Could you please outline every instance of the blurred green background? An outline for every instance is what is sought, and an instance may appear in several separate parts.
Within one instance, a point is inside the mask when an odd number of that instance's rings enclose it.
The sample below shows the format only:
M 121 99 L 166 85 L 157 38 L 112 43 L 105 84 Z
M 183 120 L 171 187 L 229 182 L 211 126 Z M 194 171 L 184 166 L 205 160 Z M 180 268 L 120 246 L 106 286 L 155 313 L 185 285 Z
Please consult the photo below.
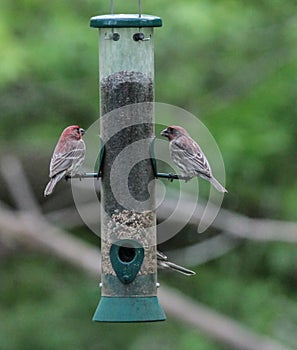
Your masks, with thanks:
M 155 29 L 155 89 L 156 101 L 179 106 L 198 116 L 213 134 L 223 154 L 226 170 L 228 194 L 222 206 L 248 216 L 293 221 L 297 221 L 297 124 L 296 120 L 297 74 L 297 8 L 295 0 L 234 1 L 189 0 L 185 1 L 143 0 L 143 12 L 163 17 L 163 27 Z M 45 213 L 60 206 L 69 206 L 72 202 L 69 190 L 64 198 L 58 193 L 65 184 L 57 190 L 59 201 L 52 199 L 43 200 L 43 190 L 47 180 L 49 159 L 58 136 L 65 125 L 78 124 L 87 129 L 98 117 L 98 55 L 97 31 L 88 27 L 90 16 L 109 13 L 109 1 L 54 0 L 46 2 L 34 0 L 0 0 L 0 148 L 0 157 L 6 154 L 17 154 L 22 161 L 36 196 Z M 213 350 L 226 348 L 170 317 L 166 323 L 125 325 L 93 324 L 91 318 L 99 299 L 98 283 L 77 270 L 49 256 L 18 248 L 8 250 L 1 247 L 0 256 L 0 349 L 120 349 L 135 350 L 149 345 L 153 349 Z M 193 278 L 161 273 L 159 279 L 217 310 L 239 321 L 255 331 L 272 337 L 297 350 L 297 259 L 296 244 L 255 242 L 244 241 L 237 249 L 196 269 L 199 274 Z M 137 0 L 131 1 L 115 1 L 115 13 L 137 13 Z M 97 239 L 86 228 L 82 227 L 73 233 L 98 245 Z M 14 203 L 1 178 L 1 199 L 13 207 Z M 195 230 L 190 227 L 184 233 L 190 242 Z

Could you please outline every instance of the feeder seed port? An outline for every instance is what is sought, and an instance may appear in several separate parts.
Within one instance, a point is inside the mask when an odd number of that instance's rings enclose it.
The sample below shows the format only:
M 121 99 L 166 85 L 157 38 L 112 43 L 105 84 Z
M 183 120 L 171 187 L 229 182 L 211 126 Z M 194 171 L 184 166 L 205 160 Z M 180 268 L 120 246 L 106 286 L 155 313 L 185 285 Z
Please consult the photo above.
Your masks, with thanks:
M 113 33 L 105 33 L 105 38 L 103 39 L 108 40 L 119 41 L 120 38 L 120 34 L 116 32 L 111 32 Z
M 140 32 L 136 33 L 133 36 L 133 40 L 136 41 L 146 41 L 150 40 L 150 37 L 145 38 L 147 37 L 145 37 L 144 33 Z

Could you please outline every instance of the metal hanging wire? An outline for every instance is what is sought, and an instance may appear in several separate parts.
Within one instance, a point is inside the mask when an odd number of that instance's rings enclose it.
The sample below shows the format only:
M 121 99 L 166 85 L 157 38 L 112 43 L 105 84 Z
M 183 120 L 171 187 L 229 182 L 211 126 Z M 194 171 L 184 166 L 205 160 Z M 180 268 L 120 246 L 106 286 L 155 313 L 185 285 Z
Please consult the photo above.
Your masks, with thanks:
M 141 0 L 138 0 L 138 9 L 139 19 L 141 16 L 141 11 L 142 13 L 141 9 L 142 11 L 141 4 Z
M 142 5 L 141 0 L 138 0 L 138 14 L 139 18 L 141 17 L 142 13 Z M 114 0 L 110 0 L 110 12 L 113 16 L 114 12 Z

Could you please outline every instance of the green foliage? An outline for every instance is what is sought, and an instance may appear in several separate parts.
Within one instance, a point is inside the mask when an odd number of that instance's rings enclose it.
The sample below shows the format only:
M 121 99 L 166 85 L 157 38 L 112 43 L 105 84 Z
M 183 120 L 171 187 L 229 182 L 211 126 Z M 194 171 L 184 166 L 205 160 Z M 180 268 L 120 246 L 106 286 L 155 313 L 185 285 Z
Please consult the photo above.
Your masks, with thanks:
M 171 318 L 166 322 L 135 324 L 111 324 L 93 323 L 91 319 L 99 300 L 99 288 L 96 282 L 87 278 L 84 274 L 64 264 L 58 262 L 53 258 L 32 254 L 27 253 L 12 257 L 1 263 L 0 308 L 0 346 L 1 350 L 38 349 L 42 350 L 77 349 L 100 349 L 104 350 L 118 348 L 125 350 L 135 350 L 144 347 L 149 343 L 151 349 L 192 349 L 215 350 L 224 349 L 183 325 L 175 323 Z
M 297 340 L 296 333 L 288 330 L 297 329 L 296 308 L 296 269 L 297 263 L 296 248 L 281 244 L 265 244 L 245 243 L 239 248 L 225 256 L 199 268 L 196 282 L 184 287 L 188 294 L 227 315 L 247 324 L 249 328 L 263 333 L 272 337 L 279 336 L 279 339 L 288 345 L 293 347 Z M 176 276 L 168 276 L 167 282 L 180 289 L 183 284 Z
M 112 324 L 92 323 L 91 319 L 100 297 L 98 282 L 87 278 L 84 274 L 53 258 L 27 252 L 15 256 L 11 256 L 1 263 L 0 270 L 1 277 L 0 294 L 0 348 L 4 350 L 49 349 L 63 349 L 72 347 L 76 349 L 110 349 L 116 347 L 126 350 L 135 350 L 141 348 L 149 343 L 151 349 L 189 349 L 215 350 L 224 349 L 192 329 L 169 318 L 166 322 L 135 324 Z M 278 339 L 289 346 L 296 344 L 296 333 L 291 330 L 297 328 L 295 284 L 296 255 L 294 249 L 290 249 L 285 245 L 276 244 L 257 246 L 253 243 L 248 243 L 230 254 L 199 268 L 197 278 L 187 278 L 183 276 L 161 273 L 159 279 L 168 283 L 192 297 L 245 324 L 252 329 Z M 252 253 L 253 260 L 249 259 Z

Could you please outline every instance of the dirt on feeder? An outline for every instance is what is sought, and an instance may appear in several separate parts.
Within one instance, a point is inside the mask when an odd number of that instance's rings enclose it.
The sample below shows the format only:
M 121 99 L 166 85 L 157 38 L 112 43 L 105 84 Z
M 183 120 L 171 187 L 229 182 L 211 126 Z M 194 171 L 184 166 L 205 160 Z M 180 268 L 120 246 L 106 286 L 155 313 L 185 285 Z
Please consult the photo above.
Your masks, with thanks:
M 100 83 L 101 93 L 101 101 L 103 102 L 101 106 L 101 111 L 102 115 L 103 115 L 115 109 L 131 104 L 139 103 L 144 102 L 153 102 L 154 98 L 153 81 L 151 78 L 141 72 L 129 71 L 120 71 L 102 79 Z
M 121 212 L 126 208 L 118 203 L 114 195 L 109 181 L 112 167 L 114 172 L 118 177 L 117 181 L 118 187 L 124 188 L 126 183 L 126 179 L 122 177 L 123 167 L 133 163 L 136 158 L 141 160 L 131 168 L 128 180 L 128 184 L 131 195 L 138 201 L 146 201 L 150 198 L 150 194 L 148 190 L 149 183 L 154 179 L 154 175 L 149 155 L 150 139 L 154 136 L 153 109 L 153 80 L 145 74 L 141 72 L 131 71 L 120 71 L 102 79 L 100 83 L 101 99 L 101 115 L 106 117 L 101 119 L 101 136 L 105 146 L 105 156 L 102 174 L 102 186 L 104 194 L 104 209 L 111 217 L 117 209 Z M 116 169 L 114 165 L 116 158 L 125 148 L 140 140 L 146 140 L 147 144 L 140 149 L 136 149 L 134 154 L 127 154 L 124 163 Z M 153 205 L 153 200 L 145 209 L 149 210 Z
M 145 74 L 135 71 L 121 71 L 100 80 L 101 108 L 101 115 L 106 117 L 101 119 L 101 136 L 105 146 L 105 155 L 102 172 L 102 185 L 104 214 L 102 231 L 102 273 L 108 275 L 115 275 L 110 260 L 109 254 L 111 246 L 114 242 L 124 239 L 132 239 L 138 241 L 143 247 L 145 251 L 144 260 L 138 275 L 145 275 L 154 274 L 156 267 L 155 256 L 156 252 L 155 213 L 151 210 L 154 206 L 154 196 L 148 190 L 150 182 L 155 179 L 151 163 L 149 150 L 151 139 L 154 135 L 154 120 L 153 103 L 154 97 L 153 80 Z M 147 203 L 145 209 L 140 211 L 135 208 L 125 207 L 125 203 L 119 204 L 110 185 L 111 169 L 115 172 L 119 191 L 127 185 L 127 181 L 130 195 L 138 201 Z M 120 153 L 127 147 L 140 140 L 145 140 L 143 147 L 135 150 L 133 154 L 126 154 L 124 160 L 119 164 L 115 162 Z M 128 167 L 130 171 L 128 179 L 124 176 Z M 135 164 L 135 159 L 142 159 Z M 132 163 L 133 167 L 129 168 Z
M 155 247 L 155 240 L 154 229 L 155 231 L 154 222 L 155 214 L 151 211 L 147 211 L 140 213 L 129 210 L 118 211 L 117 209 L 111 218 L 105 218 L 105 233 L 103 238 L 104 242 L 104 248 L 102 251 L 102 259 L 103 273 L 106 274 L 116 275 L 111 265 L 109 253 L 112 244 L 119 240 L 130 239 L 138 241 L 143 246 L 145 253 L 145 257 L 141 268 L 138 275 L 144 275 L 154 273 L 155 255 L 156 254 Z

